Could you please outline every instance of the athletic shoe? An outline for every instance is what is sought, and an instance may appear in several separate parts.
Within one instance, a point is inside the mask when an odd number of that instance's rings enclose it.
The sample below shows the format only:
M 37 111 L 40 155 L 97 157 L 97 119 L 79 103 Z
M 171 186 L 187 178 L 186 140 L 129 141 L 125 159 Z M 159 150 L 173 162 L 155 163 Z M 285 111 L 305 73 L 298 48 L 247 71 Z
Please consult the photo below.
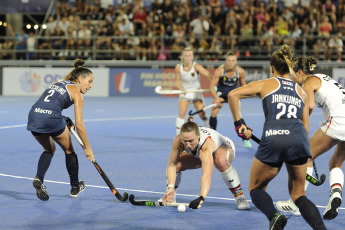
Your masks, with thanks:
M 287 222 L 287 220 L 286 216 L 281 214 L 282 213 L 275 213 L 275 215 L 270 221 L 270 230 L 280 230 L 284 229 L 285 226 Z
M 328 204 L 324 212 L 323 219 L 330 220 L 334 219 L 338 214 L 338 209 L 340 206 L 342 202 L 342 193 L 341 189 L 337 188 L 336 189 L 332 189 L 331 196 Z
M 244 146 L 244 147 L 248 148 L 252 148 L 252 145 L 250 141 L 248 140 L 243 140 Z
M 276 204 L 277 209 L 282 212 L 288 212 L 294 214 L 292 215 L 300 216 L 301 214 L 298 207 L 296 206 L 292 200 L 292 199 L 287 200 L 289 201 L 278 201 Z
M 33 185 L 36 190 L 37 197 L 41 200 L 43 201 L 47 201 L 49 198 L 49 196 L 46 189 L 41 180 L 37 177 L 35 177 L 33 181 Z
M 72 197 L 76 197 L 80 194 L 79 193 L 85 190 L 85 185 L 84 181 L 79 181 L 79 187 L 73 187 L 73 185 L 70 193 L 71 198 Z
M 250 208 L 250 206 L 244 195 L 242 195 L 238 197 L 235 197 L 236 202 L 238 207 L 238 209 L 243 210 L 249 210 Z

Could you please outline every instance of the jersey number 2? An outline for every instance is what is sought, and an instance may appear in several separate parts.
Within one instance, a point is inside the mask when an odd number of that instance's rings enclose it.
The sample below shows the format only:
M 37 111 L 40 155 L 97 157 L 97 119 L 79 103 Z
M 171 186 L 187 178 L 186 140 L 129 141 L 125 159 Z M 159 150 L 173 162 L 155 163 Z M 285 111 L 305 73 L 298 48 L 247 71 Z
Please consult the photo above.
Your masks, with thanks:
M 49 92 L 48 90 L 48 94 L 45 98 L 44 101 L 46 102 L 50 102 L 50 99 L 49 98 L 54 94 L 55 90 L 50 90 Z
M 295 105 L 287 105 L 283 103 L 278 103 L 277 105 L 277 109 L 280 110 L 281 108 L 281 112 L 277 113 L 276 117 L 277 121 L 282 116 L 283 116 L 285 113 L 287 118 L 297 118 L 297 109 Z

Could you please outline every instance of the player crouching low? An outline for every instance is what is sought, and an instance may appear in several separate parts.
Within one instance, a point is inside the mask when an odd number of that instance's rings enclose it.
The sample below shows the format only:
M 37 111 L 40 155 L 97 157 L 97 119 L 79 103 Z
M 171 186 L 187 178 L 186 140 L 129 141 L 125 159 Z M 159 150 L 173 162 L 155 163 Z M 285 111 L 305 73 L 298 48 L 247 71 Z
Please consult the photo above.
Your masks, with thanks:
M 235 147 L 232 141 L 228 138 L 220 134 L 216 131 L 210 128 L 200 127 L 193 121 L 193 117 L 189 117 L 187 122 L 182 125 L 180 134 L 176 136 L 173 142 L 166 172 L 167 174 L 167 188 L 165 196 L 163 198 L 163 202 L 176 202 L 176 191 L 181 181 L 182 171 L 189 169 L 193 169 L 202 168 L 202 173 L 199 197 L 191 202 L 190 203 L 189 207 L 193 209 L 200 208 L 204 201 L 210 189 L 213 164 L 220 172 L 225 183 L 234 196 L 237 203 L 238 209 L 250 209 L 250 206 L 244 195 L 236 169 L 231 164 L 231 163 L 235 157 Z

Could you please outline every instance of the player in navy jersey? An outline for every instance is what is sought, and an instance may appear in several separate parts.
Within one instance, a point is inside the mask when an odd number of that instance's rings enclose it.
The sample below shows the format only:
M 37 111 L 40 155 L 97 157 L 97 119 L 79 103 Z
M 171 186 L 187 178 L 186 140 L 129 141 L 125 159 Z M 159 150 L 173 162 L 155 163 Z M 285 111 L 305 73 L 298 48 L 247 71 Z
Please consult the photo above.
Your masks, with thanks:
M 85 190 L 85 185 L 83 181 L 79 181 L 78 175 L 79 171 L 78 159 L 72 144 L 69 128 L 76 128 L 79 135 L 84 144 L 84 151 L 88 160 L 95 161 L 93 153 L 88 140 L 85 127 L 83 121 L 83 116 L 82 112 L 83 106 L 83 99 L 82 95 L 92 88 L 94 78 L 93 74 L 89 69 L 82 67 L 85 62 L 81 59 L 77 59 L 74 64 L 74 69 L 62 80 L 55 82 L 52 86 L 45 90 L 41 96 L 32 107 L 29 113 L 27 128 L 43 148 L 44 152 L 42 153 L 38 162 L 37 174 L 33 181 L 33 185 L 36 190 L 37 197 L 44 201 L 48 200 L 49 196 L 45 187 L 43 184 L 45 175 L 48 169 L 56 149 L 55 142 L 65 151 L 66 166 L 70 179 L 71 189 L 70 196 L 77 197 L 81 191 Z M 71 119 L 62 115 L 62 110 L 70 107 L 74 103 L 75 123 L 75 127 Z
M 230 92 L 228 98 L 230 108 L 233 116 L 236 131 L 242 139 L 250 139 L 252 131 L 243 121 L 240 109 L 240 99 L 243 98 L 258 96 L 262 99 L 262 104 L 265 116 L 265 121 L 261 141 L 252 163 L 249 184 L 250 195 L 254 204 L 260 211 L 264 213 L 270 222 L 270 229 L 283 229 L 287 222 L 287 218 L 278 212 L 274 206 L 271 196 L 265 191 L 269 183 L 279 172 L 284 162 L 289 176 L 288 184 L 289 192 L 292 199 L 298 207 L 303 217 L 313 229 L 326 229 L 320 214 L 315 204 L 306 197 L 304 187 L 308 160 L 311 156 L 309 146 L 309 108 L 307 96 L 301 87 L 296 83 L 290 80 L 289 76 L 294 74 L 293 70 L 294 64 L 292 60 L 293 53 L 287 45 L 283 45 L 280 49 L 275 51 L 270 58 L 270 71 L 272 78 L 264 80 L 252 82 L 246 86 L 238 88 Z
M 199 197 L 191 202 L 189 207 L 195 209 L 200 208 L 209 191 L 211 184 L 211 178 L 214 165 L 220 171 L 223 180 L 228 188 L 232 193 L 237 203 L 238 209 L 243 210 L 250 209 L 250 206 L 244 195 L 236 169 L 231 165 L 235 157 L 235 148 L 234 144 L 231 140 L 212 129 L 204 127 L 200 127 L 194 122 L 192 117 L 189 117 L 187 122 L 182 125 L 181 132 L 180 134 L 176 136 L 173 142 L 166 173 L 167 179 L 167 187 L 165 196 L 164 196 L 161 201 L 176 202 L 176 191 L 181 181 L 182 171 L 193 169 L 202 168 L 202 173 L 200 187 Z
M 228 102 L 228 94 L 231 90 L 235 89 L 239 86 L 245 86 L 246 84 L 245 77 L 245 73 L 244 69 L 237 64 L 237 58 L 235 54 L 230 50 L 226 55 L 225 65 L 224 63 L 216 69 L 214 73 L 214 77 L 212 78 L 210 86 L 211 92 L 214 98 L 212 103 L 217 103 L 217 107 L 213 108 L 211 113 L 210 120 L 210 127 L 216 131 L 217 125 L 217 115 L 219 111 L 222 107 L 224 102 Z M 252 146 L 249 140 L 243 140 L 244 146 L 250 148 Z
M 292 79 L 300 84 L 308 95 L 310 115 L 316 106 L 321 107 L 326 120 L 320 124 L 320 128 L 316 131 L 310 139 L 310 148 L 313 159 L 314 159 L 336 146 L 333 154 L 329 162 L 330 176 L 331 196 L 322 218 L 330 220 L 335 218 L 338 214 L 338 209 L 342 202 L 342 190 L 344 182 L 344 174 L 341 168 L 345 159 L 345 88 L 329 76 L 322 74 L 314 74 L 318 60 L 314 57 L 309 56 L 305 58 L 301 57 L 297 58 L 294 70 L 297 75 Z M 277 209 L 292 212 L 298 212 L 298 208 L 289 200 L 287 201 L 277 201 Z M 307 170 L 308 174 L 312 174 L 313 170 L 313 166 L 312 159 L 310 159 Z M 307 181 L 304 189 L 307 189 L 308 183 Z

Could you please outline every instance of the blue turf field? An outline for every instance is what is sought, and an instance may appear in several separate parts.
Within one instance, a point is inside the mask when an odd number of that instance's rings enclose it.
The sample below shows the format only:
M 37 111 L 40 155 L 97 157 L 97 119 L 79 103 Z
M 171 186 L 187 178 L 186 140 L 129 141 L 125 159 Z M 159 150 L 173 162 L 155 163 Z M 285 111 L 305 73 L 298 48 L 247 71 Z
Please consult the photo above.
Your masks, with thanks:
M 268 229 L 268 219 L 251 203 L 251 211 L 238 211 L 232 195 L 226 187 L 218 171 L 214 168 L 211 188 L 205 203 L 200 210 L 188 210 L 184 213 L 179 213 L 175 207 L 143 207 L 133 206 L 129 202 L 121 203 L 115 198 L 92 164 L 87 161 L 82 150 L 74 139 L 74 145 L 79 158 L 80 177 L 87 185 L 86 190 L 76 198 L 69 197 L 70 186 L 63 151 L 58 147 L 46 176 L 45 183 L 51 199 L 47 202 L 39 201 L 32 186 L 32 180 L 36 173 L 37 163 L 42 149 L 26 129 L 27 113 L 37 97 L 0 97 L 0 158 L 0 229 L 129 229 L 230 229 L 235 230 L 260 229 Z M 165 193 L 165 171 L 175 130 L 175 119 L 178 113 L 177 98 L 130 97 L 91 98 L 86 96 L 84 106 L 84 118 L 89 140 L 94 151 L 96 159 L 120 193 L 126 192 L 135 194 L 138 199 L 149 199 L 156 200 Z M 229 109 L 226 104 L 218 115 L 218 131 L 232 139 L 236 146 L 236 157 L 233 163 L 239 174 L 246 197 L 250 199 L 247 187 L 251 162 L 258 145 L 253 142 L 253 149 L 244 148 L 242 142 L 235 133 Z M 326 182 L 320 187 L 309 185 L 306 195 L 318 206 L 322 215 L 329 198 L 328 161 L 333 150 L 316 159 L 319 174 L 326 173 L 327 177 Z M 177 198 L 177 202 L 189 202 L 199 196 L 201 170 L 184 171 Z M 246 99 L 241 102 L 243 115 L 248 125 L 253 129 L 256 136 L 260 137 L 264 118 L 260 99 Z M 286 170 L 284 166 L 280 173 L 270 184 L 267 190 L 275 201 L 288 199 Z M 336 219 L 325 222 L 328 229 L 344 229 L 345 215 L 343 204 Z M 300 217 L 291 216 L 285 229 L 310 229 L 309 225 Z M 321 109 L 315 109 L 310 121 L 310 133 L 314 133 L 318 127 L 318 123 L 324 120 Z M 73 109 L 69 108 L 64 114 L 73 118 Z M 206 105 L 211 104 L 211 98 L 206 98 Z

